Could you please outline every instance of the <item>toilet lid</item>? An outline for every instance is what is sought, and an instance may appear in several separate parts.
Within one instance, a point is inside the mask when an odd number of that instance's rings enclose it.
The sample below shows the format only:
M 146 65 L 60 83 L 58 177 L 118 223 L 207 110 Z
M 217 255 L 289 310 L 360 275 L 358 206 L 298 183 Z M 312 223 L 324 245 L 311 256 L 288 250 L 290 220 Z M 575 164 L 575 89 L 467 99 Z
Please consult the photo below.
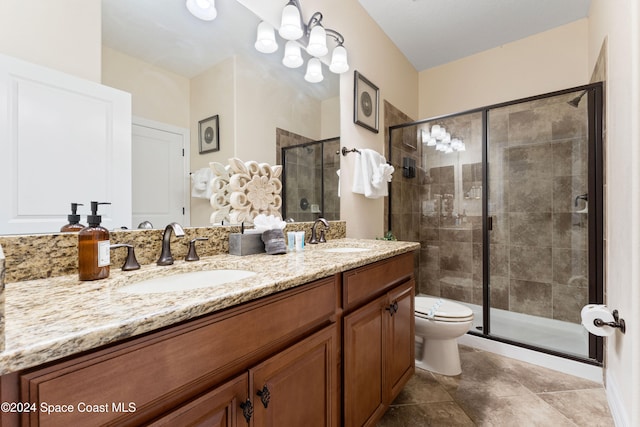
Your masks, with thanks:
M 415 299 L 415 314 L 420 317 L 431 318 L 442 321 L 465 321 L 473 318 L 473 311 L 467 306 L 448 300 L 440 298 L 417 296 Z M 430 317 L 430 311 L 432 315 Z

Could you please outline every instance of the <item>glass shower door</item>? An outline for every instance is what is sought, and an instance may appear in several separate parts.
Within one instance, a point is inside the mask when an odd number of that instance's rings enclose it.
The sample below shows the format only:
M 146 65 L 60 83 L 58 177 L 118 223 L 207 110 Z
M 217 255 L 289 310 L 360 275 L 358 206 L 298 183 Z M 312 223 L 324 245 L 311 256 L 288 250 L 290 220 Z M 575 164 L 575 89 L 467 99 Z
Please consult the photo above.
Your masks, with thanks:
M 590 128 L 590 97 L 582 90 L 489 109 L 487 113 L 487 216 L 489 252 L 488 275 L 488 298 L 490 306 L 488 334 L 507 340 L 585 358 L 589 357 L 589 336 L 580 323 L 580 311 L 590 300 L 589 242 L 590 198 L 589 166 Z

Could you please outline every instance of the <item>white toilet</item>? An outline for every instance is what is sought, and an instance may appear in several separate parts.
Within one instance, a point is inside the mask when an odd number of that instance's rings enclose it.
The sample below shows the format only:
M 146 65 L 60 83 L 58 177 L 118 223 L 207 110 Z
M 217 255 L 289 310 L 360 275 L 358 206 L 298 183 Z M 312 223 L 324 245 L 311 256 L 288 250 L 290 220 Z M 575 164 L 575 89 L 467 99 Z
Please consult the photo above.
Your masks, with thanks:
M 416 351 L 416 366 L 439 374 L 452 376 L 461 374 L 461 369 L 457 338 L 465 334 L 473 325 L 473 313 L 470 308 L 461 304 L 440 298 L 427 296 L 415 296 L 415 333 L 417 341 L 422 340 L 422 349 L 421 354 Z

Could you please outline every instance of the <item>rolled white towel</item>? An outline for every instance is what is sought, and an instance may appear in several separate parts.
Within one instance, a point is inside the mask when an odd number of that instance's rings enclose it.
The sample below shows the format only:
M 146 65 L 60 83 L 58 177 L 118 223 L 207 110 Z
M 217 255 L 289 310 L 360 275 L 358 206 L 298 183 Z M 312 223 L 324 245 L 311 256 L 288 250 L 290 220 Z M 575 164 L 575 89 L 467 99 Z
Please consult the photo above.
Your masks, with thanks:
M 191 174 L 192 188 L 191 195 L 195 198 L 203 198 L 208 199 L 212 196 L 212 191 L 211 182 L 213 178 L 213 171 L 209 168 L 201 168 Z
M 393 166 L 386 163 L 384 163 L 379 165 L 379 166 L 374 172 L 372 178 L 372 185 L 379 189 L 383 186 L 392 181 L 392 175 L 395 170 Z

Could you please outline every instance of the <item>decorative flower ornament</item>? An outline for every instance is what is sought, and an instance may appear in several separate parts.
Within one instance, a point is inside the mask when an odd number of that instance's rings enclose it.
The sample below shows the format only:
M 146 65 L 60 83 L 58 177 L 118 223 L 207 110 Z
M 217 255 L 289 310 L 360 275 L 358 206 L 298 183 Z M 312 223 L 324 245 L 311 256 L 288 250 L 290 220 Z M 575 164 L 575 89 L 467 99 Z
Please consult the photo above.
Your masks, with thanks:
M 214 170 L 216 178 L 220 178 L 214 186 L 214 196 L 212 196 L 211 203 L 215 210 L 211 217 L 212 221 L 228 214 L 228 218 L 231 223 L 252 223 L 254 218 L 260 214 L 277 216 L 281 218 L 279 210 L 282 203 L 281 193 L 282 185 L 279 179 L 282 172 L 282 166 L 278 165 L 274 166 L 264 163 L 258 163 L 254 161 L 243 162 L 237 158 L 231 158 L 226 168 L 217 162 Z M 217 185 L 225 183 L 221 166 L 228 174 L 226 190 L 219 189 Z M 228 201 L 228 206 L 222 206 L 217 202 Z M 214 198 L 220 194 L 225 197 L 216 198 L 214 205 Z

